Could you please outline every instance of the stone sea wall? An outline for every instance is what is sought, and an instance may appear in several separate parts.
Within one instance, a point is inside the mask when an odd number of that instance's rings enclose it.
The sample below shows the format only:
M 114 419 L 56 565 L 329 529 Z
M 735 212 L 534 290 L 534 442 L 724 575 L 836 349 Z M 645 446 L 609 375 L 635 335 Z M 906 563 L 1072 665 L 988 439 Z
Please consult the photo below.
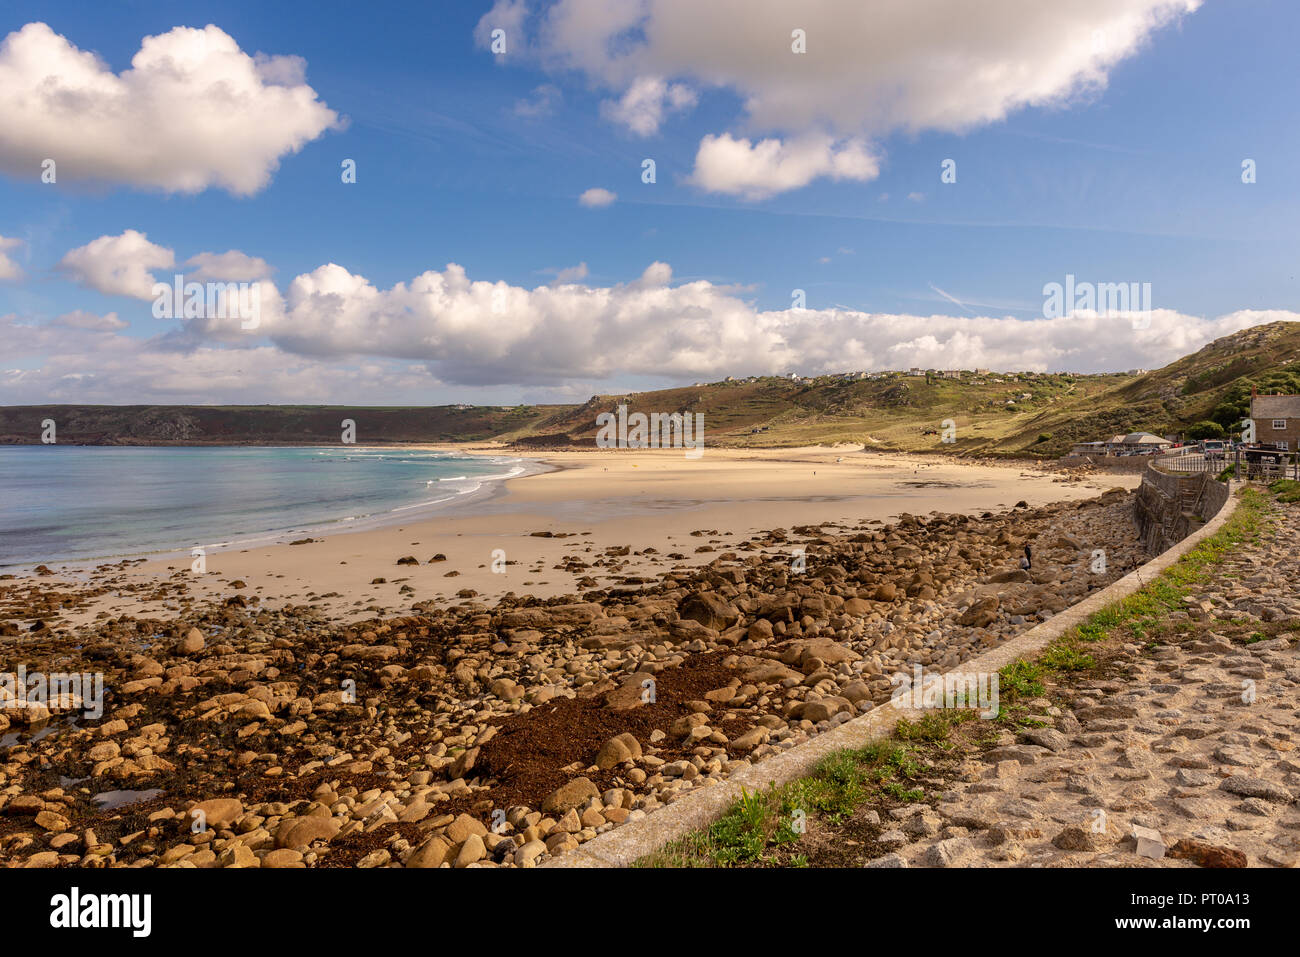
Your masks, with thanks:
M 1149 464 L 1133 503 L 1134 515 L 1140 537 L 1149 554 L 1159 554 L 1183 539 L 1219 511 L 1229 496 L 1229 485 L 1214 480 L 1208 473 L 1174 474 L 1163 472 Z

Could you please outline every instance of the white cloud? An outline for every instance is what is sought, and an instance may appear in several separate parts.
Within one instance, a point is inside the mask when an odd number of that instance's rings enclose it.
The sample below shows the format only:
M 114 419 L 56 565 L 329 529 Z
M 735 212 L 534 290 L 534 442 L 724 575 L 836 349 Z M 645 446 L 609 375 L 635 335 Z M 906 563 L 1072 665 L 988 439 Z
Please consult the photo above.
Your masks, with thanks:
M 633 82 L 620 99 L 602 101 L 601 112 L 608 119 L 623 125 L 639 136 L 649 136 L 657 133 L 666 113 L 682 111 L 695 105 L 697 101 L 695 93 L 684 84 L 669 84 L 661 77 L 640 77 Z
M 837 145 L 829 136 L 814 134 L 789 142 L 773 139 L 765 139 L 757 143 L 722 134 L 717 136 L 706 135 L 700 143 L 691 180 L 702 189 L 739 196 L 751 200 L 763 199 L 782 192 L 803 187 L 817 177 L 827 176 L 836 180 L 849 179 L 863 181 L 874 179 L 879 173 L 878 162 L 861 140 L 849 140 Z
M 561 269 L 556 272 L 555 285 L 576 282 L 586 278 L 588 274 L 588 268 L 587 264 L 584 260 L 575 266 Z
M 101 315 L 81 310 L 75 310 L 59 316 L 50 322 L 52 326 L 91 332 L 111 332 L 127 328 L 128 323 L 118 317 L 116 311 Z
M 442 385 L 434 375 L 418 364 L 391 362 L 345 363 L 293 356 L 271 346 L 245 349 L 200 348 L 187 351 L 167 350 L 128 336 L 97 336 L 94 354 L 63 349 L 36 369 L 0 369 L 0 404 L 30 404 L 39 402 L 119 404 L 124 401 L 166 404 L 243 404 L 253 397 L 264 402 L 377 405 L 398 401 L 413 404 L 426 403 L 432 390 Z M 0 343 L 8 337 L 4 318 L 0 316 Z
M 563 98 L 561 90 L 553 84 L 544 84 L 536 87 L 529 98 L 522 98 L 516 101 L 514 107 L 514 114 L 527 119 L 537 119 L 550 116 Z
M 803 0 L 795 6 L 787 0 L 559 0 L 531 20 L 532 32 L 516 48 L 554 75 L 578 70 L 591 84 L 618 92 L 621 99 L 602 108 L 638 131 L 658 129 L 664 106 L 645 85 L 647 77 L 688 90 L 721 89 L 737 96 L 744 106 L 740 124 L 749 131 L 797 138 L 811 133 L 876 141 L 893 132 L 933 130 L 961 132 L 996 122 L 1026 107 L 1057 107 L 1095 95 L 1106 87 L 1111 68 L 1135 54 L 1158 31 L 1198 9 L 1202 0 L 926 0 Z M 512 32 L 521 33 L 530 25 L 521 2 L 500 0 L 479 23 L 479 37 L 488 24 L 509 20 Z M 807 53 L 791 52 L 791 30 L 806 31 Z
M 0 236 L 0 281 L 17 281 L 23 278 L 23 271 L 20 266 L 9 257 L 8 252 L 24 245 L 23 241 L 19 239 Z
M 735 288 L 698 280 L 674 285 L 669 264 L 655 261 L 635 281 L 609 286 L 588 285 L 578 280 L 526 288 L 470 278 L 461 266 L 450 264 L 384 290 L 335 263 L 294 278 L 284 298 L 264 305 L 259 333 L 290 354 L 336 360 L 364 356 L 432 363 L 442 380 L 462 386 L 514 385 L 549 386 L 628 375 L 680 380 L 740 373 L 824 372 L 926 366 L 1095 371 L 1159 366 L 1235 330 L 1278 319 L 1300 319 L 1300 314 L 1285 312 L 1239 312 L 1208 320 L 1167 310 L 1153 310 L 1147 328 L 1134 329 L 1132 315 L 1101 316 L 1083 312 L 1067 318 L 1022 320 L 1010 317 L 878 314 L 840 308 L 759 310 Z M 206 337 L 238 342 L 238 327 L 191 320 L 184 329 L 192 345 Z
M 479 46 L 487 49 L 491 48 L 493 32 L 498 29 L 503 31 L 505 36 L 505 51 L 498 56 L 509 57 L 525 50 L 527 43 L 524 26 L 528 13 L 526 0 L 496 0 L 491 10 L 480 19 L 474 31 L 474 39 Z
M 173 250 L 148 242 L 147 235 L 129 228 L 119 236 L 102 236 L 85 245 L 69 251 L 58 264 L 58 269 L 77 282 L 103 293 L 148 300 L 153 298 L 152 287 L 157 281 L 150 270 L 173 268 L 175 261 Z
M 617 198 L 617 194 L 606 189 L 598 187 L 593 187 L 583 192 L 579 198 L 579 203 L 585 207 L 594 208 L 605 207 L 614 203 Z
M 250 256 L 238 250 L 230 250 L 222 254 L 203 252 L 192 257 L 184 263 L 191 271 L 186 274 L 186 279 L 201 282 L 221 280 L 228 281 L 254 281 L 268 278 L 272 271 L 266 261 L 258 257 Z
M 254 194 L 267 184 L 282 158 L 339 124 L 339 119 L 304 81 L 305 64 L 297 57 L 248 56 L 231 37 L 213 24 L 201 29 L 177 27 L 165 34 L 145 37 L 128 70 L 116 74 L 92 53 L 79 49 L 44 23 L 31 23 L 7 36 L 0 48 L 0 170 L 37 181 L 44 158 L 56 160 L 58 182 L 86 180 L 189 193 L 215 186 L 240 195 Z
M 462 396 L 497 386 L 550 394 L 633 376 L 666 384 L 744 374 L 821 373 L 920 366 L 1090 372 L 1159 367 L 1224 335 L 1271 321 L 1300 321 L 1300 312 L 1244 310 L 1210 318 L 1157 309 L 1135 330 L 1132 316 L 1080 312 L 1066 318 L 1022 320 L 1005 316 L 884 314 L 837 308 L 760 310 L 740 290 L 699 280 L 674 285 L 670 265 L 655 261 L 635 281 L 609 286 L 588 285 L 578 280 L 529 288 L 471 278 L 455 263 L 384 290 L 334 263 L 295 278 L 282 299 L 271 282 L 263 282 L 262 325 L 250 333 L 236 321 L 187 320 L 154 341 L 122 335 L 119 317 L 70 314 L 45 324 L 0 316 L 0 355 L 40 357 L 40 368 L 0 374 L 0 404 L 51 401 L 370 401 L 418 401 L 434 386 Z
M 729 88 L 742 96 L 749 120 L 760 128 L 795 132 L 828 126 L 844 135 L 878 135 L 897 129 L 961 130 L 1000 119 L 1020 107 L 1053 104 L 1105 86 L 1108 69 L 1134 53 L 1156 30 L 1199 8 L 1200 0 L 1054 0 L 1049 4 L 1018 0 L 933 0 L 919 4 L 916 0 L 804 0 L 793 9 L 787 0 L 571 0 L 560 0 L 548 9 L 536 32 L 537 57 L 551 66 L 578 70 L 621 90 L 642 76 L 686 77 L 698 84 Z M 797 27 L 807 32 L 807 54 L 791 53 L 791 30 Z

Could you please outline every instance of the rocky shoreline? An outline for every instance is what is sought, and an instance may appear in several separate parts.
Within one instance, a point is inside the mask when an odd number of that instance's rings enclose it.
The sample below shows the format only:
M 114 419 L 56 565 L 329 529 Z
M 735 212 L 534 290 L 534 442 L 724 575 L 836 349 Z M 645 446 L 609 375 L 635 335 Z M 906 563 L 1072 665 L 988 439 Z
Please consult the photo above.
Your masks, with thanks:
M 880 522 L 771 530 L 721 552 L 709 563 L 545 602 L 509 595 L 490 608 L 467 589 L 452 608 L 417 602 L 410 614 L 340 625 L 303 606 L 267 610 L 232 587 L 224 602 L 192 608 L 172 619 L 109 617 L 72 629 L 58 615 L 87 599 L 73 586 L 44 590 L 32 579 L 0 583 L 0 671 L 102 674 L 105 701 L 98 721 L 70 708 L 6 707 L 0 714 L 0 861 L 9 866 L 356 867 L 535 866 L 596 836 L 889 700 L 896 672 L 950 668 L 1104 587 L 1146 560 L 1131 520 L 1131 494 L 1115 489 L 1089 501 L 971 516 L 939 513 Z M 1027 572 L 1017 564 L 1027 543 L 1035 558 Z M 184 583 L 159 583 L 158 589 L 183 594 Z M 699 550 L 714 548 L 702 529 Z

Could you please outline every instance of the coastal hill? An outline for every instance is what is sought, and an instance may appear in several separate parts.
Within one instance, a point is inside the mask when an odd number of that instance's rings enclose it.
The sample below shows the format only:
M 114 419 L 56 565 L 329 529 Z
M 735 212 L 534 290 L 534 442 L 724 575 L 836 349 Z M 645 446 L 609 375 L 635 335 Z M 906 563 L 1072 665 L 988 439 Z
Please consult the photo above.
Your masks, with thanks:
M 754 377 L 625 395 L 598 395 L 581 405 L 381 407 L 299 406 L 16 406 L 0 408 L 0 444 L 38 444 L 44 418 L 56 421 L 59 443 L 109 445 L 309 444 L 338 441 L 343 418 L 357 421 L 357 443 L 503 441 L 534 448 L 595 444 L 596 416 L 625 404 L 630 412 L 703 413 L 706 445 L 777 446 L 859 441 L 880 449 L 1003 456 L 1057 457 L 1077 443 L 1138 430 L 1173 434 L 1208 420 L 1230 428 L 1245 414 L 1252 384 L 1264 391 L 1300 392 L 1300 323 L 1275 322 L 1223 337 L 1159 370 L 1104 374 L 961 371 L 850 373 L 812 377 Z M 945 419 L 956 424 L 955 442 L 941 443 Z

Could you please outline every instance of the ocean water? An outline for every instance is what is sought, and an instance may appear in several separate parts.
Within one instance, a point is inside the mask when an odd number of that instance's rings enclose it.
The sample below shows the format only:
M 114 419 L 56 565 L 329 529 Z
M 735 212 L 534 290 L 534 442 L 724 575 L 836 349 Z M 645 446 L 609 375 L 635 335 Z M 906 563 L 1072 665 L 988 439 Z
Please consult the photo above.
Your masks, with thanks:
M 508 457 L 460 456 L 440 452 L 350 447 L 83 447 L 51 446 L 0 446 L 0 566 L 189 551 L 197 545 L 210 550 L 268 544 L 302 532 L 339 530 L 413 519 L 426 512 L 451 508 L 490 484 L 526 471 L 524 461 Z

